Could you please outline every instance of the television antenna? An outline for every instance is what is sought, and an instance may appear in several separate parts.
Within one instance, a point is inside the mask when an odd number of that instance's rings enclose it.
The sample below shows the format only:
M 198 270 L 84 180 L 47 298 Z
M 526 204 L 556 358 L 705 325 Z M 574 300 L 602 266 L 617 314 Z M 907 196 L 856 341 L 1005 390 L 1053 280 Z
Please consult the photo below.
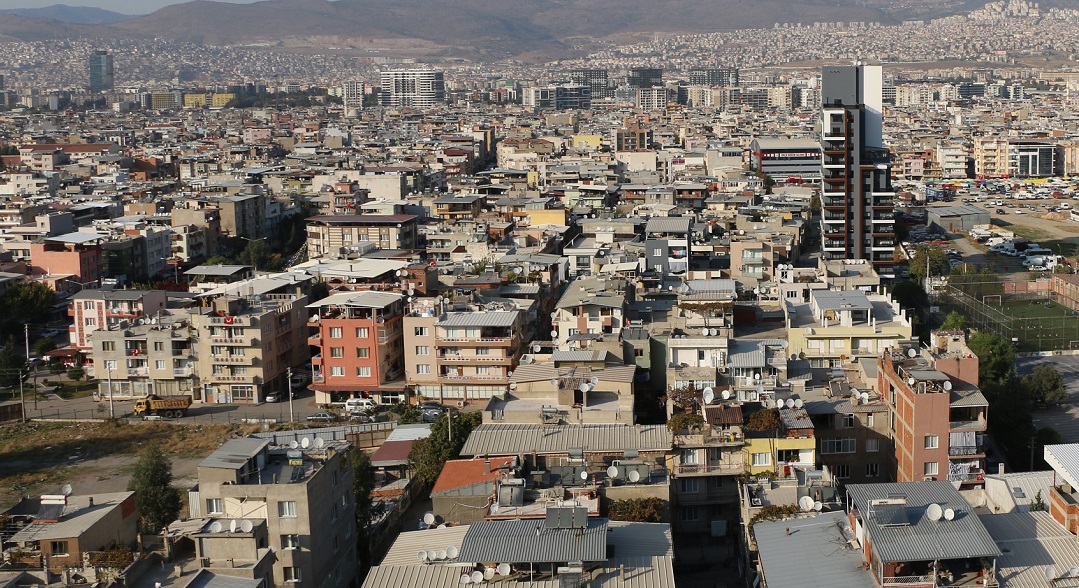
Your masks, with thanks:
M 917 356 L 917 350 L 913 348 L 909 348 L 907 352 L 908 357 L 913 358 Z
M 472 583 L 477 584 L 483 583 L 484 577 L 484 572 L 476 571 L 471 574 L 471 579 Z
M 943 389 L 946 391 L 951 391 L 953 387 L 953 383 L 949 380 L 945 380 L 943 384 Z
M 823 505 L 821 501 L 815 501 L 813 505 L 813 510 L 814 510 L 818 512 L 822 511 Z
M 290 448 L 295 449 L 299 448 L 299 443 L 294 439 L 295 440 L 291 440 L 289 444 Z
M 511 569 L 509 563 L 499 563 L 496 568 L 499 575 L 504 576 L 509 576 Z
M 433 512 L 428 512 L 423 515 L 423 522 L 428 525 L 432 525 L 436 523 L 436 518 Z
M 730 397 L 730 391 L 728 390 L 722 390 L 721 393 L 721 398 L 724 400 L 728 400 Z
M 210 532 L 215 533 L 220 533 L 223 529 L 222 525 L 219 521 L 215 521 L 211 523 L 209 528 Z
M 584 481 L 587 481 L 589 474 L 587 470 L 582 470 L 580 474 L 580 478 Z
M 628 478 L 630 482 L 635 483 L 640 482 L 640 473 L 636 470 L 631 470 L 628 474 Z
M 470 575 L 466 573 L 461 575 L 460 582 L 462 585 L 466 585 L 471 583 L 471 577 Z
M 426 563 L 430 560 L 428 560 L 427 552 L 424 550 L 419 550 L 416 555 L 417 555 L 417 559 L 421 562 Z
M 73 490 L 71 484 L 66 484 L 61 488 L 61 493 L 65 496 L 69 496 L 72 494 Z
M 607 468 L 606 472 L 608 477 L 612 479 L 616 479 L 620 477 L 620 472 L 617 466 L 612 465 Z
M 238 528 L 238 524 L 236 520 L 232 519 L 230 522 L 229 528 L 229 532 L 231 533 L 235 533 L 236 532 Z
M 794 408 L 794 400 L 790 398 L 787 398 L 785 402 L 785 407 L 789 409 Z
M 459 556 L 459 551 L 457 547 L 452 545 L 446 548 L 447 555 L 449 559 L 455 559 Z
M 812 510 L 814 503 L 814 499 L 810 496 L 802 496 L 798 501 L 799 507 L 804 511 L 808 511 Z
M 325 440 L 320 437 L 316 437 L 314 443 L 316 448 L 323 448 L 325 444 Z
M 798 398 L 794 400 L 795 408 L 802 408 L 804 405 L 804 401 L 800 398 Z

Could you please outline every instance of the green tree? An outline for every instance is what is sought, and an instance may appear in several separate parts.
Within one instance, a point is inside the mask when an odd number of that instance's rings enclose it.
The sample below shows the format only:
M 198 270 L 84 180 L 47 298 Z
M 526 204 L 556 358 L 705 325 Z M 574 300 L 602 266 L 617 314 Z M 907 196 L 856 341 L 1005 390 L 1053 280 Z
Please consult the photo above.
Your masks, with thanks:
M 929 307 L 929 299 L 928 295 L 920 283 L 913 280 L 904 280 L 897 283 L 892 287 L 891 294 L 894 300 L 899 303 L 902 308 L 909 309 L 923 309 Z
M 35 355 L 42 358 L 47 353 L 56 349 L 57 347 L 55 341 L 49 337 L 39 338 L 34 344 L 33 348 Z
M 371 559 L 371 537 L 369 531 L 369 527 L 372 520 L 372 509 L 373 501 L 371 495 L 375 486 L 375 478 L 370 456 L 366 451 L 353 447 L 351 451 L 351 458 L 353 469 L 353 487 L 356 506 L 355 517 L 358 531 L 357 542 L 357 554 L 360 564 L 361 576 L 373 563 Z
M 958 312 L 953 310 L 946 317 L 941 327 L 942 330 L 953 331 L 966 331 L 968 325 L 966 316 Z
M 430 436 L 414 442 L 409 458 L 415 469 L 415 475 L 422 483 L 433 484 L 437 479 L 446 461 L 459 457 L 460 451 L 472 430 L 482 422 L 482 415 L 478 412 L 467 413 L 454 412 L 439 415 L 432 424 Z
M 918 245 L 910 261 L 909 266 L 910 275 L 916 280 L 924 280 L 927 274 L 927 263 L 929 275 L 935 277 L 946 275 L 949 269 L 948 258 L 942 247 L 932 245 Z
M 181 498 L 180 491 L 172 486 L 171 461 L 158 445 L 154 444 L 147 447 L 136 464 L 127 489 L 135 492 L 135 503 L 140 515 L 141 528 L 146 532 L 155 534 L 160 533 L 163 528 L 177 519 L 181 509 Z
M 397 424 L 409 424 L 421 422 L 422 418 L 421 412 L 417 406 L 404 402 L 400 402 L 390 407 L 389 412 L 390 412 L 398 415 Z
M 16 352 L 13 345 L 9 344 L 0 350 L 0 387 L 5 388 L 16 388 L 26 379 L 28 371 L 25 356 Z
M 1035 367 L 1030 375 L 1024 376 L 1022 382 L 1033 403 L 1037 405 L 1058 404 L 1066 401 L 1068 397 L 1063 377 L 1055 366 L 1051 364 L 1042 364 Z
M 85 370 L 80 367 L 76 367 L 68 370 L 67 373 L 67 377 L 71 380 L 76 382 L 81 381 L 85 374 Z
M 984 302 L 986 296 L 994 296 L 1001 295 L 1003 291 L 1000 275 L 988 268 L 980 269 L 964 264 L 956 267 L 950 272 L 948 280 L 949 285 L 965 293 L 979 302 Z
M 771 463 L 776 464 L 778 460 L 775 448 L 776 439 L 782 426 L 782 421 L 778 409 L 764 409 L 750 415 L 746 421 L 745 429 L 752 431 L 768 433 L 771 456 Z
M 22 333 L 26 322 L 46 317 L 51 313 L 56 303 L 56 294 L 45 284 L 37 282 L 16 282 L 10 286 L 0 298 L 0 304 L 5 310 L 4 316 L 0 321 L 0 334 L 7 336 Z
M 611 520 L 658 523 L 664 520 L 664 503 L 660 498 L 654 497 L 634 498 L 609 501 L 608 506 L 608 515 Z
M 999 381 L 1012 371 L 1014 363 L 1014 350 L 1010 342 L 997 335 L 985 332 L 979 332 L 970 337 L 967 344 L 970 349 L 979 359 L 979 385 L 983 386 L 987 383 Z
M 690 430 L 696 427 L 701 427 L 704 423 L 704 419 L 700 414 L 681 412 L 671 416 L 667 423 L 667 428 L 674 434 L 679 434 L 680 431 L 686 430 Z
M 1030 506 L 1030 511 L 1033 512 L 1043 511 L 1047 511 L 1046 505 L 1042 496 L 1041 490 L 1038 490 Z
M 237 259 L 241 264 L 253 266 L 257 270 L 265 271 L 277 269 L 278 262 L 269 246 L 264 239 L 256 239 L 254 240 L 248 240 L 244 249 L 237 255 Z

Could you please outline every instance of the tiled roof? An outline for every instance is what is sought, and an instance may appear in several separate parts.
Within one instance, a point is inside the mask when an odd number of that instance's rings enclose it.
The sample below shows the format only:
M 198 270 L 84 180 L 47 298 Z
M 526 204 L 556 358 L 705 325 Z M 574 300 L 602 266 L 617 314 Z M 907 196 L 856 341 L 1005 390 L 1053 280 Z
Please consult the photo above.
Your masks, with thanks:
M 490 462 L 490 472 L 485 472 L 486 460 L 482 458 L 454 460 L 446 462 L 431 492 L 432 496 L 451 490 L 483 482 L 497 480 L 504 472 L 500 469 L 512 465 L 514 457 L 491 457 Z

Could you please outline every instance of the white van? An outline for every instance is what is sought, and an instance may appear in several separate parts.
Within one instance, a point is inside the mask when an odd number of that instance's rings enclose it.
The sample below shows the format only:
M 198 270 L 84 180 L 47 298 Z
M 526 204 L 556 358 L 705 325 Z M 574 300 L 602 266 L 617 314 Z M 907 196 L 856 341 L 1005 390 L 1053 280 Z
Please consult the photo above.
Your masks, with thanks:
M 345 401 L 345 408 L 347 412 L 362 411 L 377 408 L 377 404 L 372 398 L 352 398 Z

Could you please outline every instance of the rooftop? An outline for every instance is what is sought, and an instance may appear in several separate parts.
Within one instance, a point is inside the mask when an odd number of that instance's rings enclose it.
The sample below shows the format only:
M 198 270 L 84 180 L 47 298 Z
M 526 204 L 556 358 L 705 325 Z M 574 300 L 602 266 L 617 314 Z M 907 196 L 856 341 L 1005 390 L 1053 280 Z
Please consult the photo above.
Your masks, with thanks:
M 483 521 L 471 524 L 460 549 L 459 560 L 472 562 L 541 563 L 598 562 L 607 560 L 607 519 L 588 518 L 583 528 L 570 527 L 550 528 L 547 521 L 523 520 L 499 520 Z
M 846 513 L 839 511 L 823 513 L 809 518 L 780 521 L 760 521 L 752 527 L 767 588 L 871 588 L 877 585 L 870 571 L 862 570 L 863 554 L 850 543 L 856 537 L 849 524 Z

